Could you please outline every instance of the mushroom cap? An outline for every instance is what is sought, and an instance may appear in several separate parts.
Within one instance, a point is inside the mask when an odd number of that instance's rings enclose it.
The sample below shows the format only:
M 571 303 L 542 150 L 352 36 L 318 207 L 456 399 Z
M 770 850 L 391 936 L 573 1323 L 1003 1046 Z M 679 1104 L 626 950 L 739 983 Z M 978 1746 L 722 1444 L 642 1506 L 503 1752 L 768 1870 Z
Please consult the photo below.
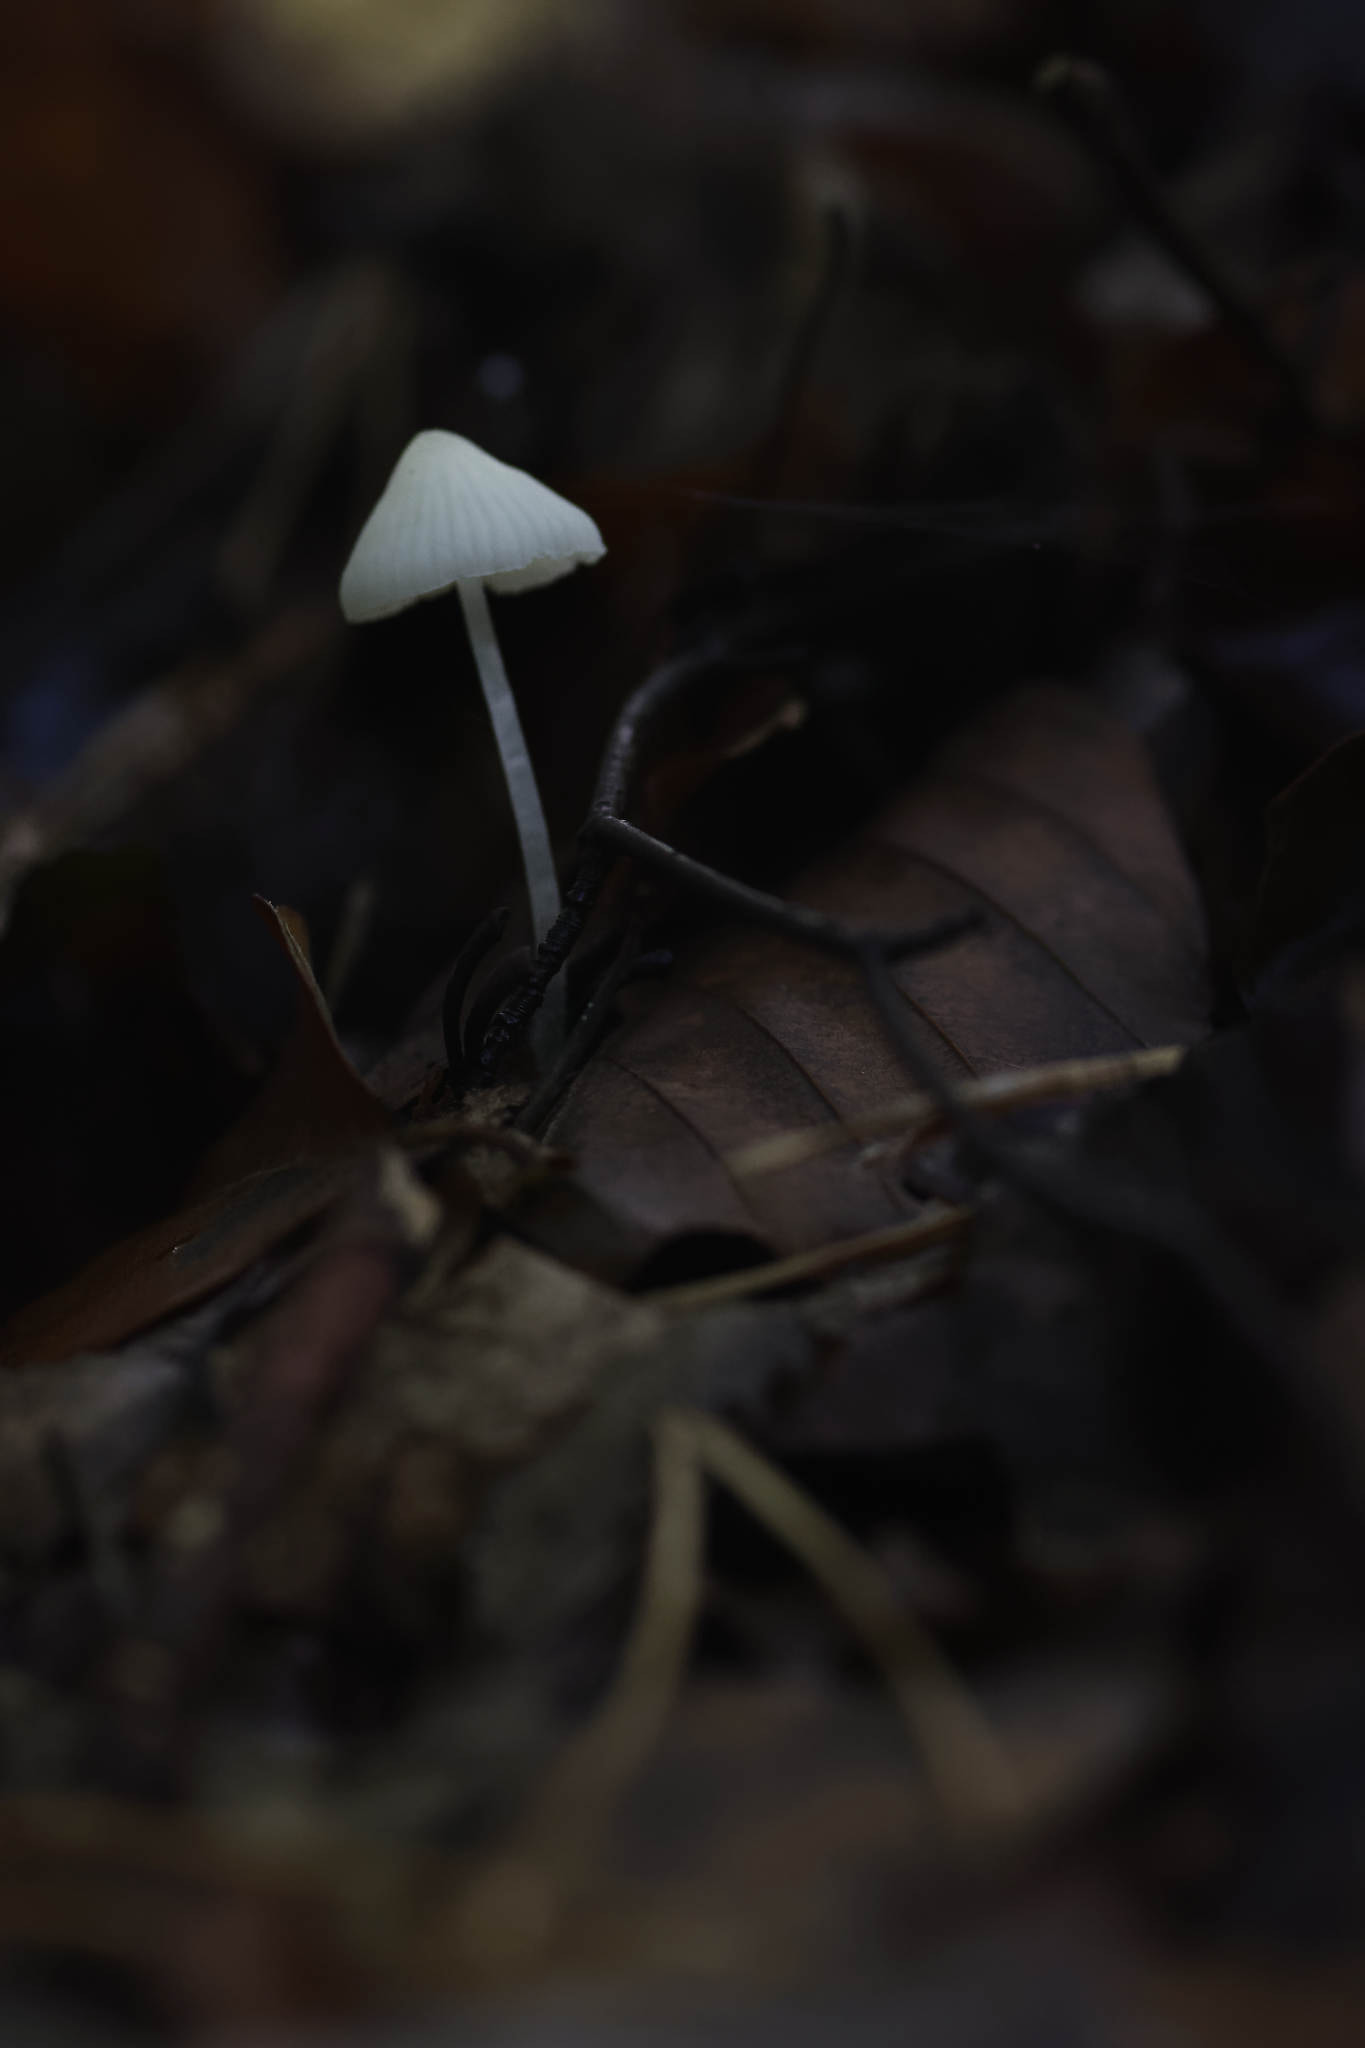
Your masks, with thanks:
M 606 548 L 593 519 L 524 472 L 498 460 L 461 435 L 434 429 L 418 433 L 404 451 L 359 536 L 342 575 L 339 595 L 343 612 L 351 623 L 379 619 L 445 592 L 462 580 L 479 580 L 497 593 L 515 593 L 548 583 L 602 557 Z

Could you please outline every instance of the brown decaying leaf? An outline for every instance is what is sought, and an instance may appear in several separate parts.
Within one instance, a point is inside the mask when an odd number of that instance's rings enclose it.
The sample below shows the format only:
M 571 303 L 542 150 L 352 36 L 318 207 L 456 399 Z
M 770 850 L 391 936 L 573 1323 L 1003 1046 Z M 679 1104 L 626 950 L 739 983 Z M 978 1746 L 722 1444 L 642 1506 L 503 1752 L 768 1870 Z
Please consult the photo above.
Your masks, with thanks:
M 839 856 L 793 881 L 791 895 L 822 909 L 883 926 L 923 923 L 966 907 L 984 912 L 984 928 L 943 953 L 897 970 L 913 1026 L 948 1079 L 1197 1040 L 1207 1032 L 1208 993 L 1202 916 L 1196 892 L 1138 739 L 1077 691 L 1036 685 L 1001 700 L 951 742 L 916 783 Z M 755 1233 L 785 1253 L 886 1225 L 914 1209 L 888 1169 L 825 1156 L 765 1182 L 739 1184 L 725 1169 L 724 1153 L 826 1118 L 854 1119 L 906 1088 L 855 971 L 844 962 L 747 929 L 723 932 L 684 955 L 662 995 L 633 997 L 634 1011 L 573 1089 L 550 1138 L 578 1156 L 581 1181 L 608 1204 L 641 1218 L 660 1234 L 719 1228 Z
M 342 1049 L 312 967 L 306 925 L 298 912 L 257 896 L 254 905 L 286 954 L 298 984 L 294 1025 L 276 1065 L 248 1114 L 208 1153 L 192 1188 L 200 1194 L 251 1173 L 346 1152 L 389 1134 L 389 1114 L 367 1088 Z
M 298 988 L 294 1025 L 274 1069 L 249 1110 L 205 1156 L 182 1208 L 101 1254 L 66 1284 L 25 1307 L 0 1332 L 0 1365 L 15 1365 L 53 1360 L 110 1345 L 214 1291 L 285 1235 L 318 1214 L 352 1186 L 356 1171 L 390 1129 L 389 1114 L 365 1086 L 339 1045 L 309 961 L 306 931 L 297 913 L 257 897 L 257 907 L 291 962 Z

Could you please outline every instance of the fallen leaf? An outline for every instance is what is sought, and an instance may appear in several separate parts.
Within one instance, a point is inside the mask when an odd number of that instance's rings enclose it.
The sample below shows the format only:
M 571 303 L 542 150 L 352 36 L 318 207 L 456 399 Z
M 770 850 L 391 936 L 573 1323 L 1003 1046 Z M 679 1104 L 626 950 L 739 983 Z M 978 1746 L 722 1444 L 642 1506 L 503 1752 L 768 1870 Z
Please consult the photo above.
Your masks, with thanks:
M 942 750 L 927 772 L 847 850 L 791 884 L 793 898 L 879 927 L 912 925 L 968 908 L 984 913 L 983 928 L 945 951 L 897 970 L 912 1027 L 948 1079 L 1199 1040 L 1207 1030 L 1209 996 L 1200 902 L 1138 739 L 1075 690 L 1041 685 L 1004 699 Z M 577 1155 L 580 1184 L 661 1236 L 716 1228 L 756 1236 L 783 1253 L 883 1227 L 914 1211 L 890 1164 L 820 1156 L 793 1172 L 740 1182 L 726 1170 L 724 1155 L 794 1129 L 857 1116 L 904 1092 L 906 1080 L 851 965 L 750 929 L 721 932 L 684 954 L 662 994 L 630 993 L 630 1016 L 578 1081 L 552 1127 L 552 1141 Z
M 390 1127 L 389 1114 L 365 1086 L 339 1045 L 309 961 L 305 929 L 297 913 L 257 898 L 257 905 L 285 952 L 297 981 L 295 1021 L 282 1053 L 251 1108 L 206 1154 L 182 1208 L 102 1253 L 65 1285 L 27 1305 L 0 1330 L 0 1365 L 35 1363 L 107 1347 L 216 1290 L 287 1234 L 319 1214 L 351 1186 L 358 1170 Z
M 353 1150 L 358 1142 L 374 1141 L 390 1132 L 390 1116 L 359 1076 L 341 1046 L 311 964 L 306 924 L 295 910 L 256 897 L 255 906 L 286 954 L 297 983 L 295 1021 L 278 1061 L 247 1115 L 208 1153 L 192 1187 L 199 1192 L 219 1188 L 240 1177 Z

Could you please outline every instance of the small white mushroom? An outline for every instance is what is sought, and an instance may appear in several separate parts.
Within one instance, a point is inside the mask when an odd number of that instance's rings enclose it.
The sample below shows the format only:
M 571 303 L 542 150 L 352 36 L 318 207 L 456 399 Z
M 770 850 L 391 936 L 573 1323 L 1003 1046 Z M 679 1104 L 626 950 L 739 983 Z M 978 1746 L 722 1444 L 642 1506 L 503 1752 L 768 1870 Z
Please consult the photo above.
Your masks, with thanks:
M 558 882 L 544 813 L 485 593 L 514 594 L 544 585 L 603 556 L 605 546 L 593 519 L 519 469 L 508 466 L 463 437 L 441 430 L 426 430 L 410 441 L 358 538 L 340 581 L 342 613 L 352 623 L 380 619 L 456 588 L 460 596 L 473 653 L 502 761 L 521 846 L 536 942 L 543 940 L 560 907 Z

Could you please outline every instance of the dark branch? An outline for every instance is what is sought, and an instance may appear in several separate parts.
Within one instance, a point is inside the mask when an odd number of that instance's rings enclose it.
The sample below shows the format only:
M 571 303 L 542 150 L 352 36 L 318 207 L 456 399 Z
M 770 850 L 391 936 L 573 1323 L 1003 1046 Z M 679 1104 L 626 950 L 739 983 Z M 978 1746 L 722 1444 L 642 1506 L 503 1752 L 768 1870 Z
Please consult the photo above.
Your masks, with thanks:
M 442 1014 L 443 1035 L 448 1069 L 453 1073 L 458 1072 L 463 1058 L 461 1034 L 463 1007 L 475 974 L 502 937 L 510 914 L 506 907 L 499 906 L 481 920 L 464 944 L 454 962 L 443 999 Z
M 561 971 L 580 938 L 617 855 L 633 858 L 695 893 L 703 894 L 740 916 L 795 940 L 854 957 L 871 937 L 893 959 L 951 944 L 979 922 L 977 912 L 962 913 L 916 930 L 870 934 L 843 921 L 759 891 L 696 860 L 630 823 L 624 814 L 638 778 L 641 759 L 662 718 L 706 675 L 771 657 L 771 647 L 708 643 L 663 665 L 627 700 L 608 739 L 589 816 L 579 836 L 583 852 L 561 913 L 539 949 L 524 985 L 497 1011 L 480 1046 L 479 1069 L 485 1081 L 493 1079 L 504 1057 L 520 1043 L 554 976 Z
M 796 941 L 856 958 L 870 945 L 894 959 L 942 948 L 979 926 L 982 917 L 974 910 L 951 914 L 927 926 L 895 932 L 868 932 L 840 919 L 762 892 L 698 861 L 619 817 L 593 816 L 585 830 L 592 839 L 611 845 L 693 892 L 702 894 L 743 918 Z
M 632 975 L 640 959 L 641 934 L 638 920 L 632 920 L 611 962 L 598 983 L 550 1072 L 539 1084 L 514 1121 L 519 1131 L 534 1133 L 543 1126 L 574 1079 L 588 1061 L 610 1023 L 612 1007 L 616 994 Z

